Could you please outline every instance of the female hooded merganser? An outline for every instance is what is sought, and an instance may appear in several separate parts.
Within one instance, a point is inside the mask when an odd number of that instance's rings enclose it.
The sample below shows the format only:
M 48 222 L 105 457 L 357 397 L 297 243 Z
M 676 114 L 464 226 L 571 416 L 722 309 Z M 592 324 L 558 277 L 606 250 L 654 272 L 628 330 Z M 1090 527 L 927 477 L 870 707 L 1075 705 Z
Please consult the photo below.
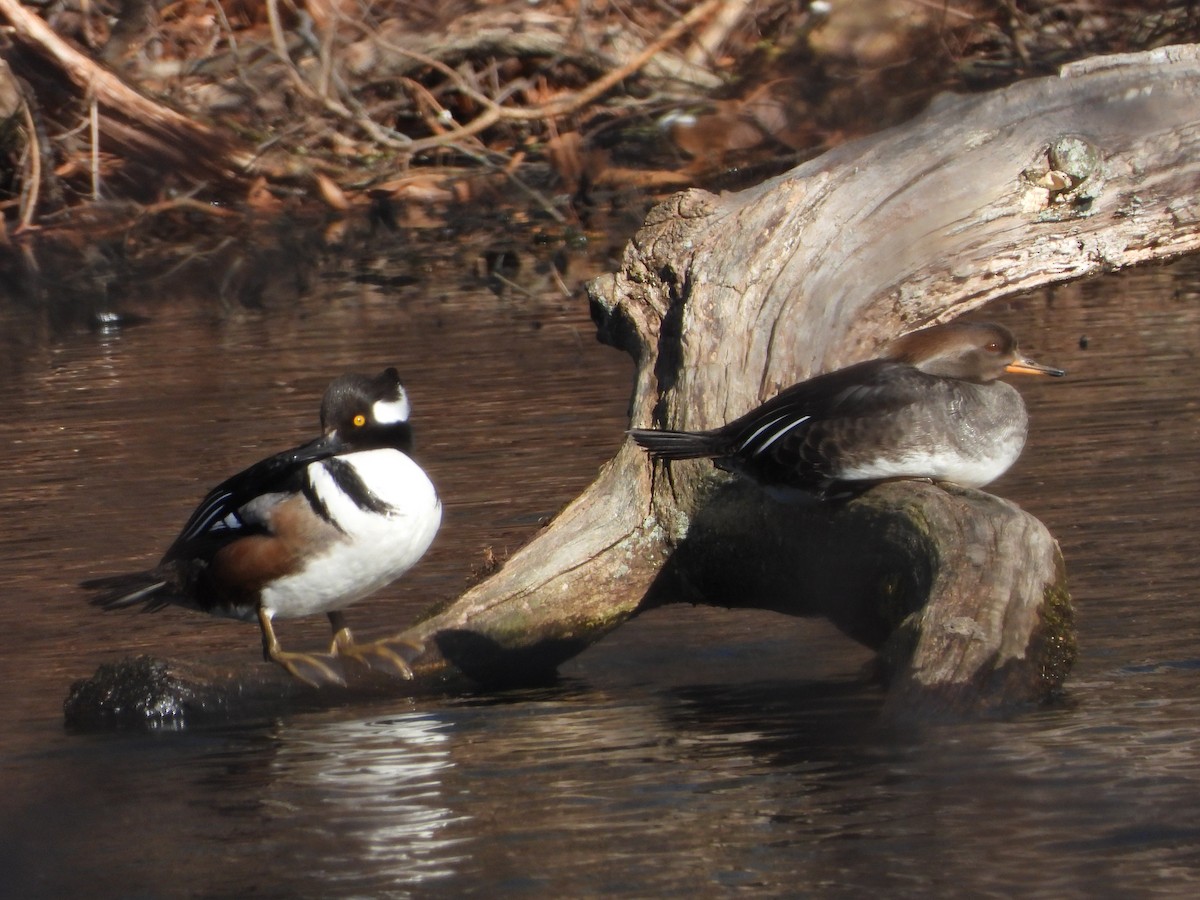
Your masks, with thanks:
M 882 357 L 817 376 L 788 388 L 747 414 L 719 428 L 698 433 L 633 428 L 631 437 L 659 461 L 711 457 L 720 468 L 741 473 L 767 487 L 799 488 L 827 497 L 831 488 L 902 478 L 925 478 L 977 488 L 996 479 L 1016 461 L 1026 440 L 1028 416 L 1019 392 L 997 379 L 1005 373 L 1063 376 L 1065 371 L 1041 365 L 1022 356 L 1012 333 L 1000 325 L 951 323 L 912 332 L 892 342 Z
M 390 368 L 373 378 L 350 373 L 334 380 L 325 393 L 320 412 L 322 436 L 307 444 L 269 457 L 223 482 L 205 497 L 153 571 L 86 581 L 83 587 L 104 592 L 90 601 L 108 610 L 142 603 L 150 611 L 173 603 L 217 615 L 259 621 L 265 656 L 308 684 L 344 683 L 338 658 L 351 657 L 372 668 L 412 677 L 405 659 L 386 641 L 356 644 L 340 610 L 397 579 L 423 556 L 440 526 L 441 504 L 427 474 L 408 456 L 412 443 L 409 400 L 395 369 Z M 335 635 L 329 654 L 285 652 L 275 636 L 272 619 L 326 613 Z

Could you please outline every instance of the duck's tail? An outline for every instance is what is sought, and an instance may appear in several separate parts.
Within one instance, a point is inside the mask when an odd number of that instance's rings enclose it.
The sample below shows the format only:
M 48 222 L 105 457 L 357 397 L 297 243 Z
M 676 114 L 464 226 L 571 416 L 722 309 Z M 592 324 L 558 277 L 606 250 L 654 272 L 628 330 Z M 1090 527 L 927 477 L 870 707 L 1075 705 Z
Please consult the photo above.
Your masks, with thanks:
M 676 460 L 719 457 L 725 455 L 727 449 L 724 441 L 711 432 L 691 432 L 634 428 L 628 432 L 635 442 L 648 451 L 655 460 Z
M 87 590 L 101 592 L 88 600 L 91 604 L 107 610 L 125 608 L 142 602 L 145 611 L 155 611 L 171 603 L 171 591 L 165 590 L 170 583 L 155 571 L 145 572 L 103 577 L 82 582 L 80 586 Z

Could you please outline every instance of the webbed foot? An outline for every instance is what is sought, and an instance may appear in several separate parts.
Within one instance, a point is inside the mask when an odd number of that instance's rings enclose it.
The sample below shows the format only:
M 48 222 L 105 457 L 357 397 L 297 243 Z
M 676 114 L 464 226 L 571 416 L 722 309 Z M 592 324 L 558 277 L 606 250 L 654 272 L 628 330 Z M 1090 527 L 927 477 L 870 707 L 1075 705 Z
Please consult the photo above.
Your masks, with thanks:
M 269 659 L 282 667 L 297 679 L 314 687 L 321 687 L 330 685 L 345 686 L 346 682 L 340 662 L 334 655 L 314 653 L 292 652 L 277 649 L 272 653 L 268 653 Z
M 409 662 L 424 650 L 421 646 L 399 637 L 382 639 L 366 643 L 357 643 L 341 615 L 332 613 L 328 616 L 335 631 L 330 650 L 331 656 L 338 658 L 351 658 L 374 671 L 408 680 L 414 677 Z
M 317 688 L 329 685 L 345 686 L 346 682 L 341 665 L 334 655 L 316 654 L 284 651 L 275 635 L 270 612 L 261 608 L 257 612 L 262 633 L 264 658 L 281 666 L 294 677 L 303 682 Z

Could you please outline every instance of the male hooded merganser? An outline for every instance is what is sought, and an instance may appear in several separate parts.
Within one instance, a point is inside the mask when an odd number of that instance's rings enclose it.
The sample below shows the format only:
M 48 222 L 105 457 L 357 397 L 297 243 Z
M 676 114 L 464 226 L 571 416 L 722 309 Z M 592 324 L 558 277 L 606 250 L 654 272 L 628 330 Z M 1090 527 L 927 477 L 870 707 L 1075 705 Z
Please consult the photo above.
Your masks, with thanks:
M 265 656 L 308 684 L 344 683 L 338 658 L 351 657 L 372 668 L 412 677 L 405 659 L 386 641 L 356 644 L 340 610 L 397 579 L 423 556 L 440 526 L 441 504 L 427 474 L 408 456 L 412 443 L 409 400 L 395 369 L 390 368 L 373 378 L 350 373 L 334 380 L 325 392 L 320 412 L 322 437 L 265 459 L 216 486 L 199 505 L 158 565 L 148 572 L 85 581 L 84 588 L 105 591 L 90 601 L 108 610 L 142 603 L 150 611 L 174 603 L 216 615 L 259 621 Z M 325 612 L 335 633 L 329 654 L 286 652 L 280 646 L 271 623 L 274 617 L 297 617 Z
M 996 479 L 1016 461 L 1026 440 L 1028 416 L 1019 392 L 997 379 L 1005 373 L 1063 376 L 1065 371 L 1036 363 L 1022 356 L 1012 333 L 1000 325 L 951 323 L 912 332 L 892 342 L 882 357 L 823 374 L 790 387 L 751 412 L 717 429 L 691 432 L 632 429 L 630 435 L 659 461 L 711 457 L 718 467 L 740 473 L 767 487 L 800 488 L 824 497 L 836 485 L 842 488 L 901 478 L 924 478 L 978 488 Z

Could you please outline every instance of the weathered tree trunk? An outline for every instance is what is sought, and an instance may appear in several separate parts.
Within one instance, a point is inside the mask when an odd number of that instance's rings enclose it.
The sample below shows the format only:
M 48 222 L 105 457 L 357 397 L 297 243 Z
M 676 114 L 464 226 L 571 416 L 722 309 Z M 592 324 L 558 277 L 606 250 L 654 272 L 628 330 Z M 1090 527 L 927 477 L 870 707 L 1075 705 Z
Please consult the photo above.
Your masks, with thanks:
M 1032 80 L 986 96 L 942 97 L 927 113 L 902 127 L 846 145 L 748 191 L 720 196 L 690 190 L 656 209 L 626 251 L 622 270 L 589 286 L 603 339 L 634 354 L 638 364 L 632 421 L 698 429 L 724 423 L 795 380 L 866 357 L 900 331 L 949 318 L 1016 291 L 1194 251 L 1200 246 L 1200 48 L 1178 47 L 1070 65 L 1059 78 Z M 1073 658 L 1073 634 L 1062 559 L 1046 528 L 1011 504 L 977 491 L 949 491 L 923 484 L 887 484 L 842 507 L 800 507 L 774 502 L 745 482 L 719 480 L 706 463 L 675 464 L 669 480 L 628 442 L 584 494 L 493 576 L 404 632 L 426 648 L 415 662 L 418 685 L 461 676 L 484 680 L 512 679 L 550 670 L 648 605 L 683 600 L 828 615 L 846 632 L 880 651 L 897 708 L 974 708 L 1040 699 L 1060 683 Z

